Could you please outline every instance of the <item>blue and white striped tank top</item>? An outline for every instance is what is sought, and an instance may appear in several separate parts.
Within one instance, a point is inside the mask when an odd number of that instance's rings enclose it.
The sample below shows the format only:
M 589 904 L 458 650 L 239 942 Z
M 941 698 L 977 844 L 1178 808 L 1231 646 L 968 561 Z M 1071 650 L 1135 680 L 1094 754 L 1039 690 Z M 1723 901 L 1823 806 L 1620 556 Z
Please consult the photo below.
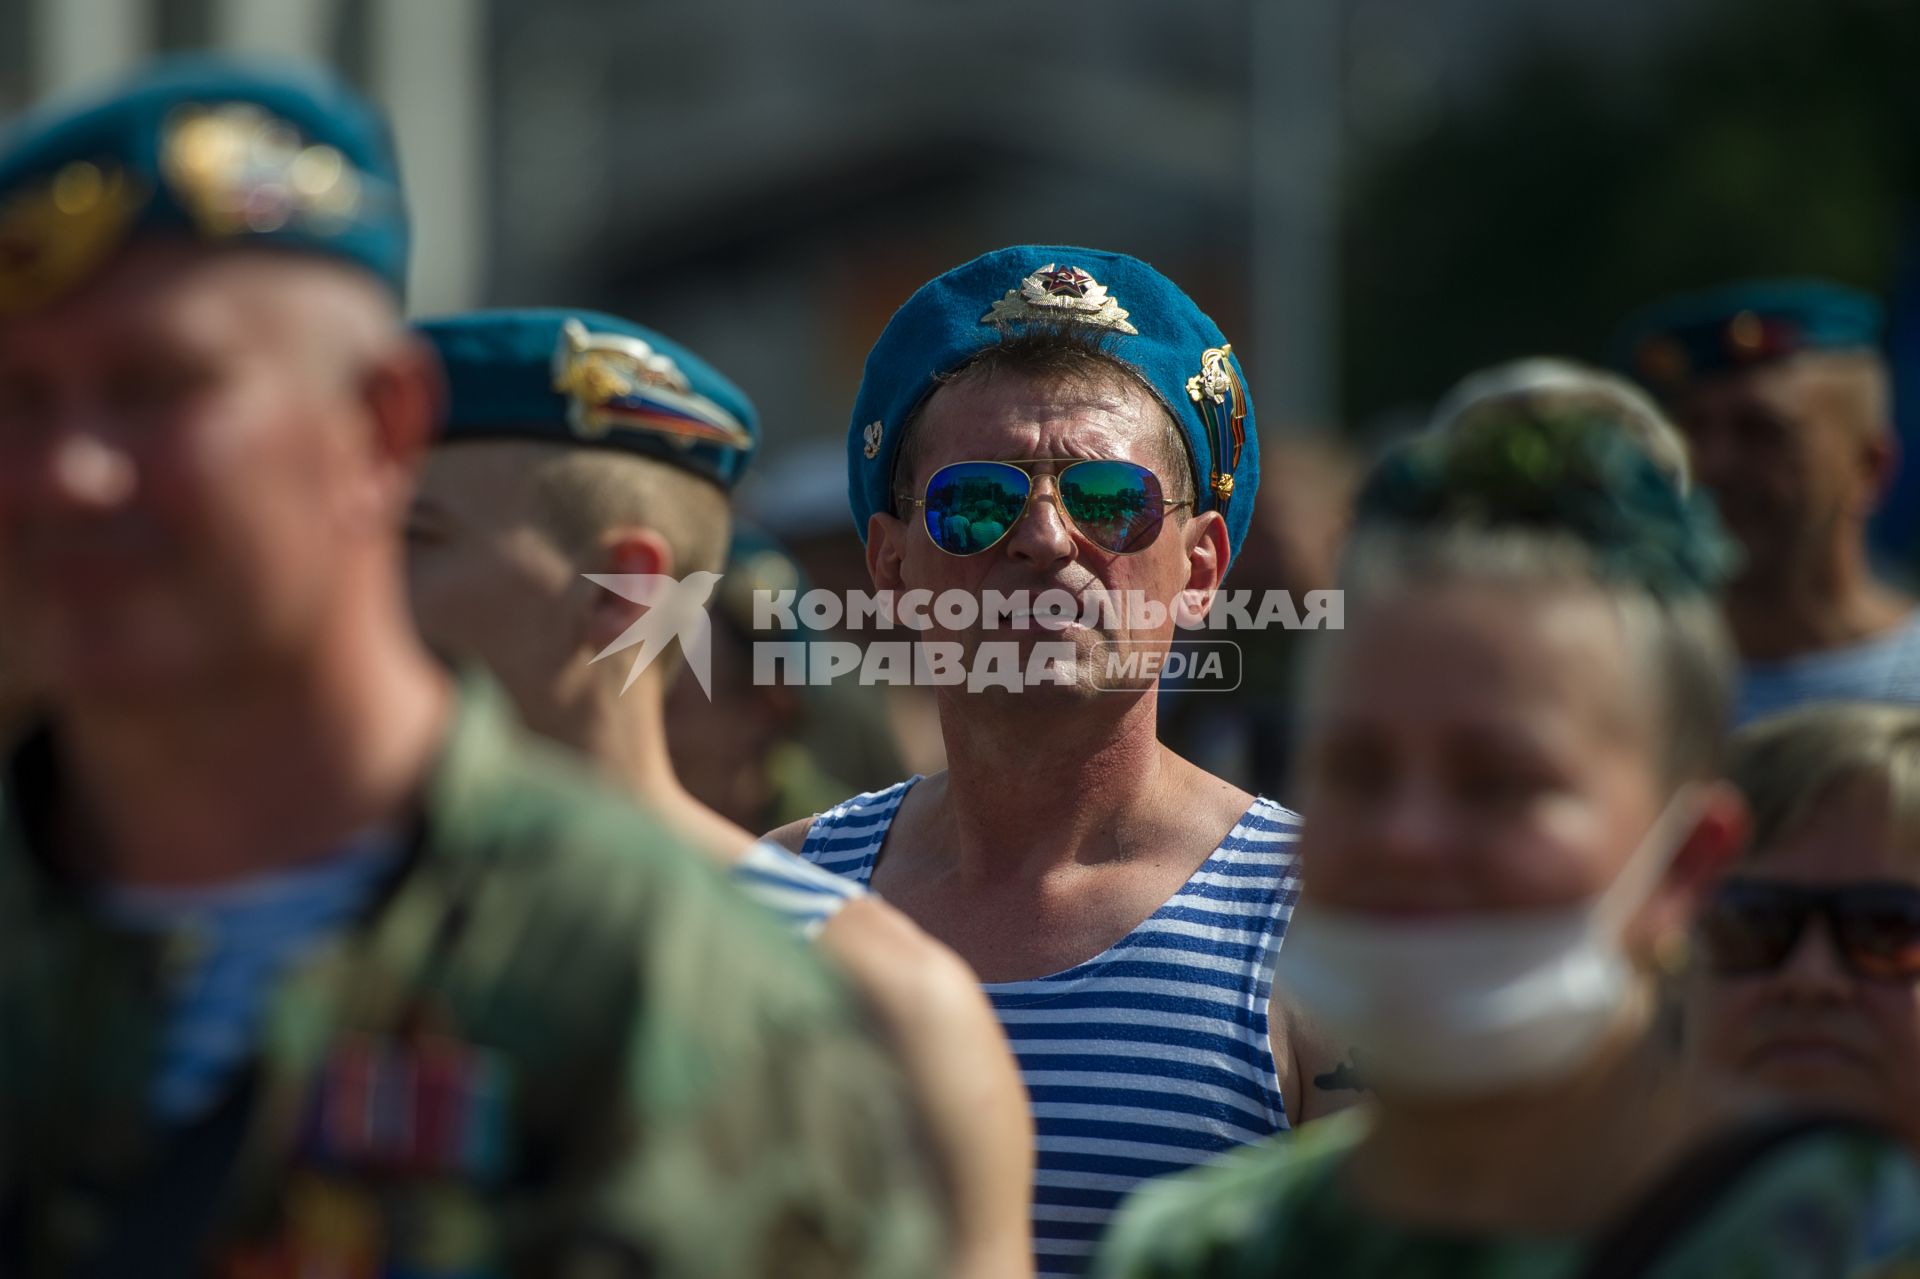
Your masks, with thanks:
M 1298 892 L 1293 849 L 1299 818 L 1268 799 L 1258 798 L 1181 890 L 1125 937 L 1101 954 L 1067 970 L 1037 979 L 984 985 L 1019 1062 L 1032 1102 L 1038 1142 L 1033 1229 L 1040 1276 L 1082 1275 L 1119 1201 L 1144 1180 L 1179 1171 L 1289 1127 L 1268 1039 L 1268 1004 L 1274 963 Z M 894 814 L 915 779 L 856 797 L 815 818 L 800 855 L 824 868 L 866 886 Z
M 729 869 L 734 883 L 748 896 L 773 912 L 802 938 L 811 942 L 848 901 L 864 896 L 865 889 L 843 878 L 830 874 L 776 844 L 764 840 L 753 843 Z

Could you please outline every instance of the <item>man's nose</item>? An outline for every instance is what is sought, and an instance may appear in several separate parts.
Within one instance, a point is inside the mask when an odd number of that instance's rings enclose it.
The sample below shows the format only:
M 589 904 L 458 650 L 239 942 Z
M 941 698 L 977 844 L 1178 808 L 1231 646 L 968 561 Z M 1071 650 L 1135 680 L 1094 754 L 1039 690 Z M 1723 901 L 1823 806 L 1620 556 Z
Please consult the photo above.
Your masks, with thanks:
M 1775 979 L 1779 986 L 1797 998 L 1813 1001 L 1836 1001 L 1844 999 L 1853 991 L 1853 981 L 1838 950 L 1838 942 L 1826 918 L 1816 917 L 1808 920 L 1792 950 L 1783 961 Z
M 1072 530 L 1059 504 L 1057 486 L 1049 475 L 1036 477 L 1025 509 L 1008 536 L 1008 553 L 1042 568 L 1050 567 L 1062 560 L 1073 558 L 1074 548 Z

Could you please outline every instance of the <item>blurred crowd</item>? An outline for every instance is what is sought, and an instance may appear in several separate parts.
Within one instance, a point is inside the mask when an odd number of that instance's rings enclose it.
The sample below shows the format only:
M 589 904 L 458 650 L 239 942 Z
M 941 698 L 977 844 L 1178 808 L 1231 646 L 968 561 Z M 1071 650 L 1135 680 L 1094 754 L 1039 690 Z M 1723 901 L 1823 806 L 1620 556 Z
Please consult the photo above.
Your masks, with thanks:
M 159 62 L 93 97 L 50 103 L 0 132 L 0 1188 L 0 1275 L 922 1277 L 1601 1279 L 1608 1276 L 1894 1276 L 1920 1268 L 1920 606 L 1870 562 L 1866 529 L 1902 466 L 1876 299 L 1822 279 L 1754 279 L 1664 299 L 1621 321 L 1613 369 L 1545 355 L 1464 374 L 1421 428 L 1368 454 L 1334 439 L 1264 438 L 1234 345 L 1173 279 L 1111 248 L 1015 244 L 927 280 L 876 334 L 840 453 L 754 476 L 760 415 L 727 375 L 649 324 L 567 305 L 404 319 L 415 226 L 381 115 L 331 76 L 200 56 Z M 1226 681 L 1109 662 L 1210 640 L 1237 654 Z M 1230 590 L 1303 623 L 1201 631 Z M 819 593 L 879 592 L 870 614 L 774 607 Z M 899 640 L 916 678 L 861 678 Z M 1018 595 L 1001 626 L 949 606 Z M 1029 600 L 1050 591 L 1079 609 L 1063 621 Z M 821 656 L 868 650 L 826 679 Z

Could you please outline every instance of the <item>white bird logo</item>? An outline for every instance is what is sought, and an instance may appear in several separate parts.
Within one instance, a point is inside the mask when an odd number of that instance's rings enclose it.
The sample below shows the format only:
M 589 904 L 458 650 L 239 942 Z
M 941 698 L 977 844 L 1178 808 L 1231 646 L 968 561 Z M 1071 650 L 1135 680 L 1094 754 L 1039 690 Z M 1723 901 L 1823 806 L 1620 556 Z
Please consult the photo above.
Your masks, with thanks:
M 584 574 L 587 579 L 625 599 L 644 606 L 647 610 L 614 641 L 592 659 L 592 663 L 637 645 L 640 649 L 621 691 L 625 692 L 677 635 L 689 667 L 702 690 L 711 700 L 710 675 L 710 621 L 704 608 L 722 574 L 698 570 L 679 580 L 667 575 L 639 574 Z

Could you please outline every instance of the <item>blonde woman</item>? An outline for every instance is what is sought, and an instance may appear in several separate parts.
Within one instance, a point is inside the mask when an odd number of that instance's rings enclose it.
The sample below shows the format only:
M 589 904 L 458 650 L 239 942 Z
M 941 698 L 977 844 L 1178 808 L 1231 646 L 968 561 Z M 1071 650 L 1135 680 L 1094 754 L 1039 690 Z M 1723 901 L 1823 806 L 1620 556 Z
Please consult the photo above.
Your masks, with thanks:
M 1780 1120 L 1681 1067 L 1659 1012 L 1662 975 L 1680 957 L 1693 914 L 1740 843 L 1746 818 L 1737 793 L 1717 776 L 1728 689 L 1727 646 L 1710 590 L 1723 566 L 1710 525 L 1615 421 L 1518 409 L 1410 443 L 1378 468 L 1363 491 L 1344 574 L 1346 631 L 1328 635 L 1306 708 L 1300 903 L 1276 976 L 1349 1052 L 1347 1063 L 1378 1100 L 1143 1192 L 1120 1217 L 1102 1257 L 1106 1279 L 1549 1279 L 1837 1276 L 1920 1257 L 1920 1176 L 1891 1137 L 1855 1126 Z

